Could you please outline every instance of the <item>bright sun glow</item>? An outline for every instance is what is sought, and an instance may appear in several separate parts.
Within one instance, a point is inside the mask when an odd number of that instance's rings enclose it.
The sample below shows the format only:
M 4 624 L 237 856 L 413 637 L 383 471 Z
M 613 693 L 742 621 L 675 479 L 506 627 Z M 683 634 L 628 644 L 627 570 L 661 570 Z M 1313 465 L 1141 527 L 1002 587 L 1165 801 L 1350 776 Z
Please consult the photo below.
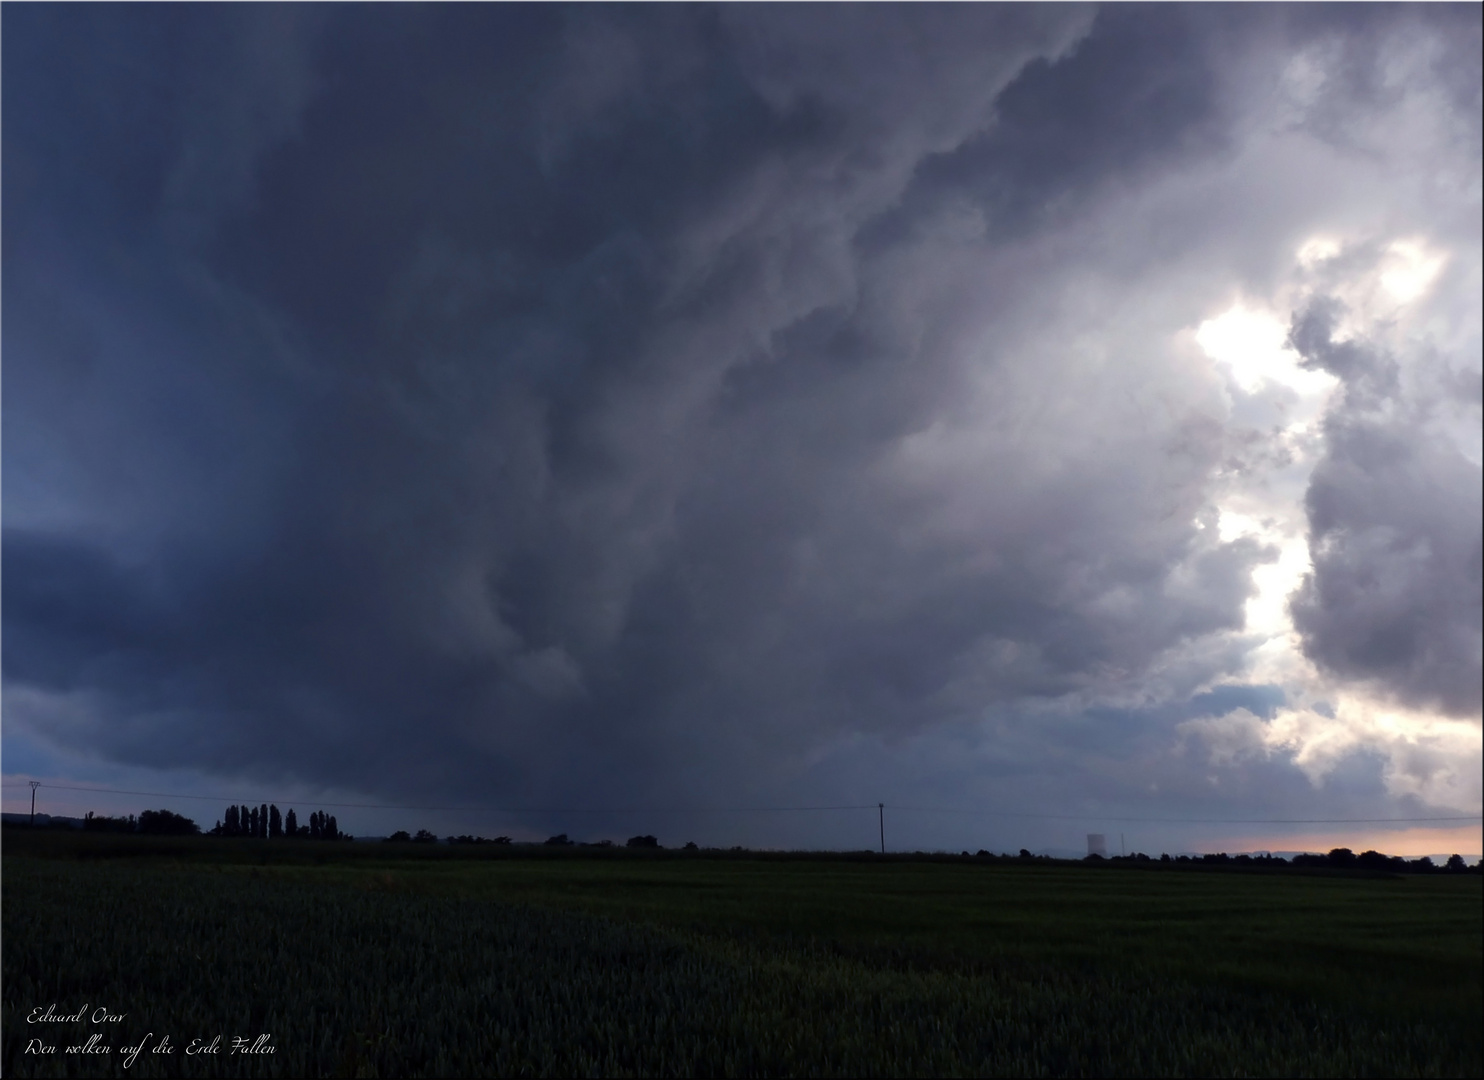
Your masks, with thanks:
M 1253 310 L 1238 304 L 1219 316 L 1201 323 L 1196 332 L 1196 340 L 1210 358 L 1228 367 L 1239 386 L 1248 393 L 1255 393 L 1268 381 L 1287 386 L 1303 396 L 1321 395 L 1335 384 L 1333 377 L 1324 372 L 1307 370 L 1299 366 L 1299 355 L 1287 346 L 1287 326 L 1272 313 Z
M 1301 535 L 1284 535 L 1270 523 L 1261 522 L 1251 516 L 1224 507 L 1219 510 L 1219 537 L 1225 543 L 1248 535 L 1279 549 L 1279 558 L 1254 568 L 1252 578 L 1257 594 L 1248 599 L 1245 609 L 1245 626 L 1247 631 L 1271 639 L 1284 639 L 1293 630 L 1287 611 L 1288 598 L 1312 567 L 1307 544 Z
M 1302 539 L 1293 539 L 1280 546 L 1280 556 L 1276 561 L 1256 567 L 1251 575 L 1258 593 L 1247 601 L 1245 611 L 1247 630 L 1271 637 L 1286 634 L 1292 630 L 1287 610 L 1288 597 L 1300 584 L 1312 566 L 1307 545 Z
M 1420 297 L 1428 288 L 1444 265 L 1445 257 L 1431 251 L 1418 241 L 1396 241 L 1389 246 L 1385 267 L 1380 276 L 1381 285 L 1400 303 L 1408 303 Z

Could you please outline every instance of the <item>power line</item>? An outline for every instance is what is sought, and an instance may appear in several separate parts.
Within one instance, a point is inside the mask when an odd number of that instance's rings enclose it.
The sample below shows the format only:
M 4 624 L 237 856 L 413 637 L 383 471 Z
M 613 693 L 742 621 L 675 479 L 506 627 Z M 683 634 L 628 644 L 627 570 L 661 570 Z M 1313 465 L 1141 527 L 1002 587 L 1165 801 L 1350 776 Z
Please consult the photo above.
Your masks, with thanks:
M 1016 819 L 1078 821 L 1092 820 L 1160 824 L 1231 824 L 1254 825 L 1294 824 L 1407 824 L 1484 821 L 1482 814 L 1394 818 L 1262 819 L 1144 817 L 1103 814 L 1094 812 L 1073 815 L 1018 812 L 982 809 L 910 806 L 880 803 L 876 804 L 754 807 L 652 806 L 609 807 L 520 807 L 428 805 L 328 802 L 312 799 L 271 798 L 268 802 L 302 802 L 330 808 L 501 814 L 523 814 L 768 813 L 855 811 L 877 808 L 879 814 L 887 804 L 898 811 Z M 26 783 L 46 789 L 219 802 L 234 802 L 221 796 L 169 793 L 42 783 L 31 781 Z M 21 787 L 22 782 L 9 782 L 4 787 Z

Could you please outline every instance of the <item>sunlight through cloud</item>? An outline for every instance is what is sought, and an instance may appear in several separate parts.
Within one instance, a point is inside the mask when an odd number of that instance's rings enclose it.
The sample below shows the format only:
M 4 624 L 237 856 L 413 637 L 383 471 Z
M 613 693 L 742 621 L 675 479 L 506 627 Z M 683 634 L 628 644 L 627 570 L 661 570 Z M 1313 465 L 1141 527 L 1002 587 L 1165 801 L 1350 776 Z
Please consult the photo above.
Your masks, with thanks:
M 1335 385 L 1335 379 L 1326 373 L 1300 367 L 1300 357 L 1287 344 L 1288 327 L 1272 312 L 1250 309 L 1239 303 L 1217 317 L 1203 321 L 1196 332 L 1196 340 L 1211 359 L 1225 366 L 1245 393 L 1256 393 L 1269 381 L 1285 386 L 1306 397 L 1323 394 Z

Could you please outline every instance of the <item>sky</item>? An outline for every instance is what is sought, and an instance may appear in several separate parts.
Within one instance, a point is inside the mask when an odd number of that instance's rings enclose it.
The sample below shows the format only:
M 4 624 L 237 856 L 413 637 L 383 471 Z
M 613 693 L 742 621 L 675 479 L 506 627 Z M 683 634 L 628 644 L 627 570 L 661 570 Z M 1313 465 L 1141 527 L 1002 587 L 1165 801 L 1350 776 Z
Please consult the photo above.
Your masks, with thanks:
M 1090 832 L 1133 851 L 1357 850 L 1481 852 L 1481 20 L 1479 5 L 510 5 L 6 5 L 3 12 L 3 806 L 62 814 L 170 807 L 211 826 L 230 801 L 333 808 L 344 831 L 446 833 L 841 848 L 893 848 L 1081 852 Z

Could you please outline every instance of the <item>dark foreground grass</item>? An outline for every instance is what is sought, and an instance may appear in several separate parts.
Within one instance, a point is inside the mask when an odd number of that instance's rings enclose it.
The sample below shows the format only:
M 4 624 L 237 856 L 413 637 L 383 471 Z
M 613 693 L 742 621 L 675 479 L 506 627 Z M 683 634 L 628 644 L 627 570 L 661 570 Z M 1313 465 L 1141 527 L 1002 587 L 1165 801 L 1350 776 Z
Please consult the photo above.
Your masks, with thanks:
M 194 862 L 207 848 L 180 847 L 174 859 L 4 859 L 4 1062 L 7 1075 L 1171 1075 L 1479 1075 L 1480 908 L 1478 879 L 1365 880 L 811 862 L 632 860 L 304 860 L 258 866 L 265 845 L 246 845 Z M 56 1002 L 59 1012 L 102 1005 L 128 1016 L 120 1023 L 27 1025 L 29 1010 Z M 169 1034 L 174 1055 L 142 1054 L 126 1071 L 120 1047 Z M 230 1054 L 232 1036 L 272 1035 L 273 1055 Z M 64 1052 L 97 1031 L 115 1052 L 86 1058 Z M 223 1035 L 219 1054 L 185 1057 L 188 1043 Z M 56 1056 L 24 1053 L 41 1027 Z

